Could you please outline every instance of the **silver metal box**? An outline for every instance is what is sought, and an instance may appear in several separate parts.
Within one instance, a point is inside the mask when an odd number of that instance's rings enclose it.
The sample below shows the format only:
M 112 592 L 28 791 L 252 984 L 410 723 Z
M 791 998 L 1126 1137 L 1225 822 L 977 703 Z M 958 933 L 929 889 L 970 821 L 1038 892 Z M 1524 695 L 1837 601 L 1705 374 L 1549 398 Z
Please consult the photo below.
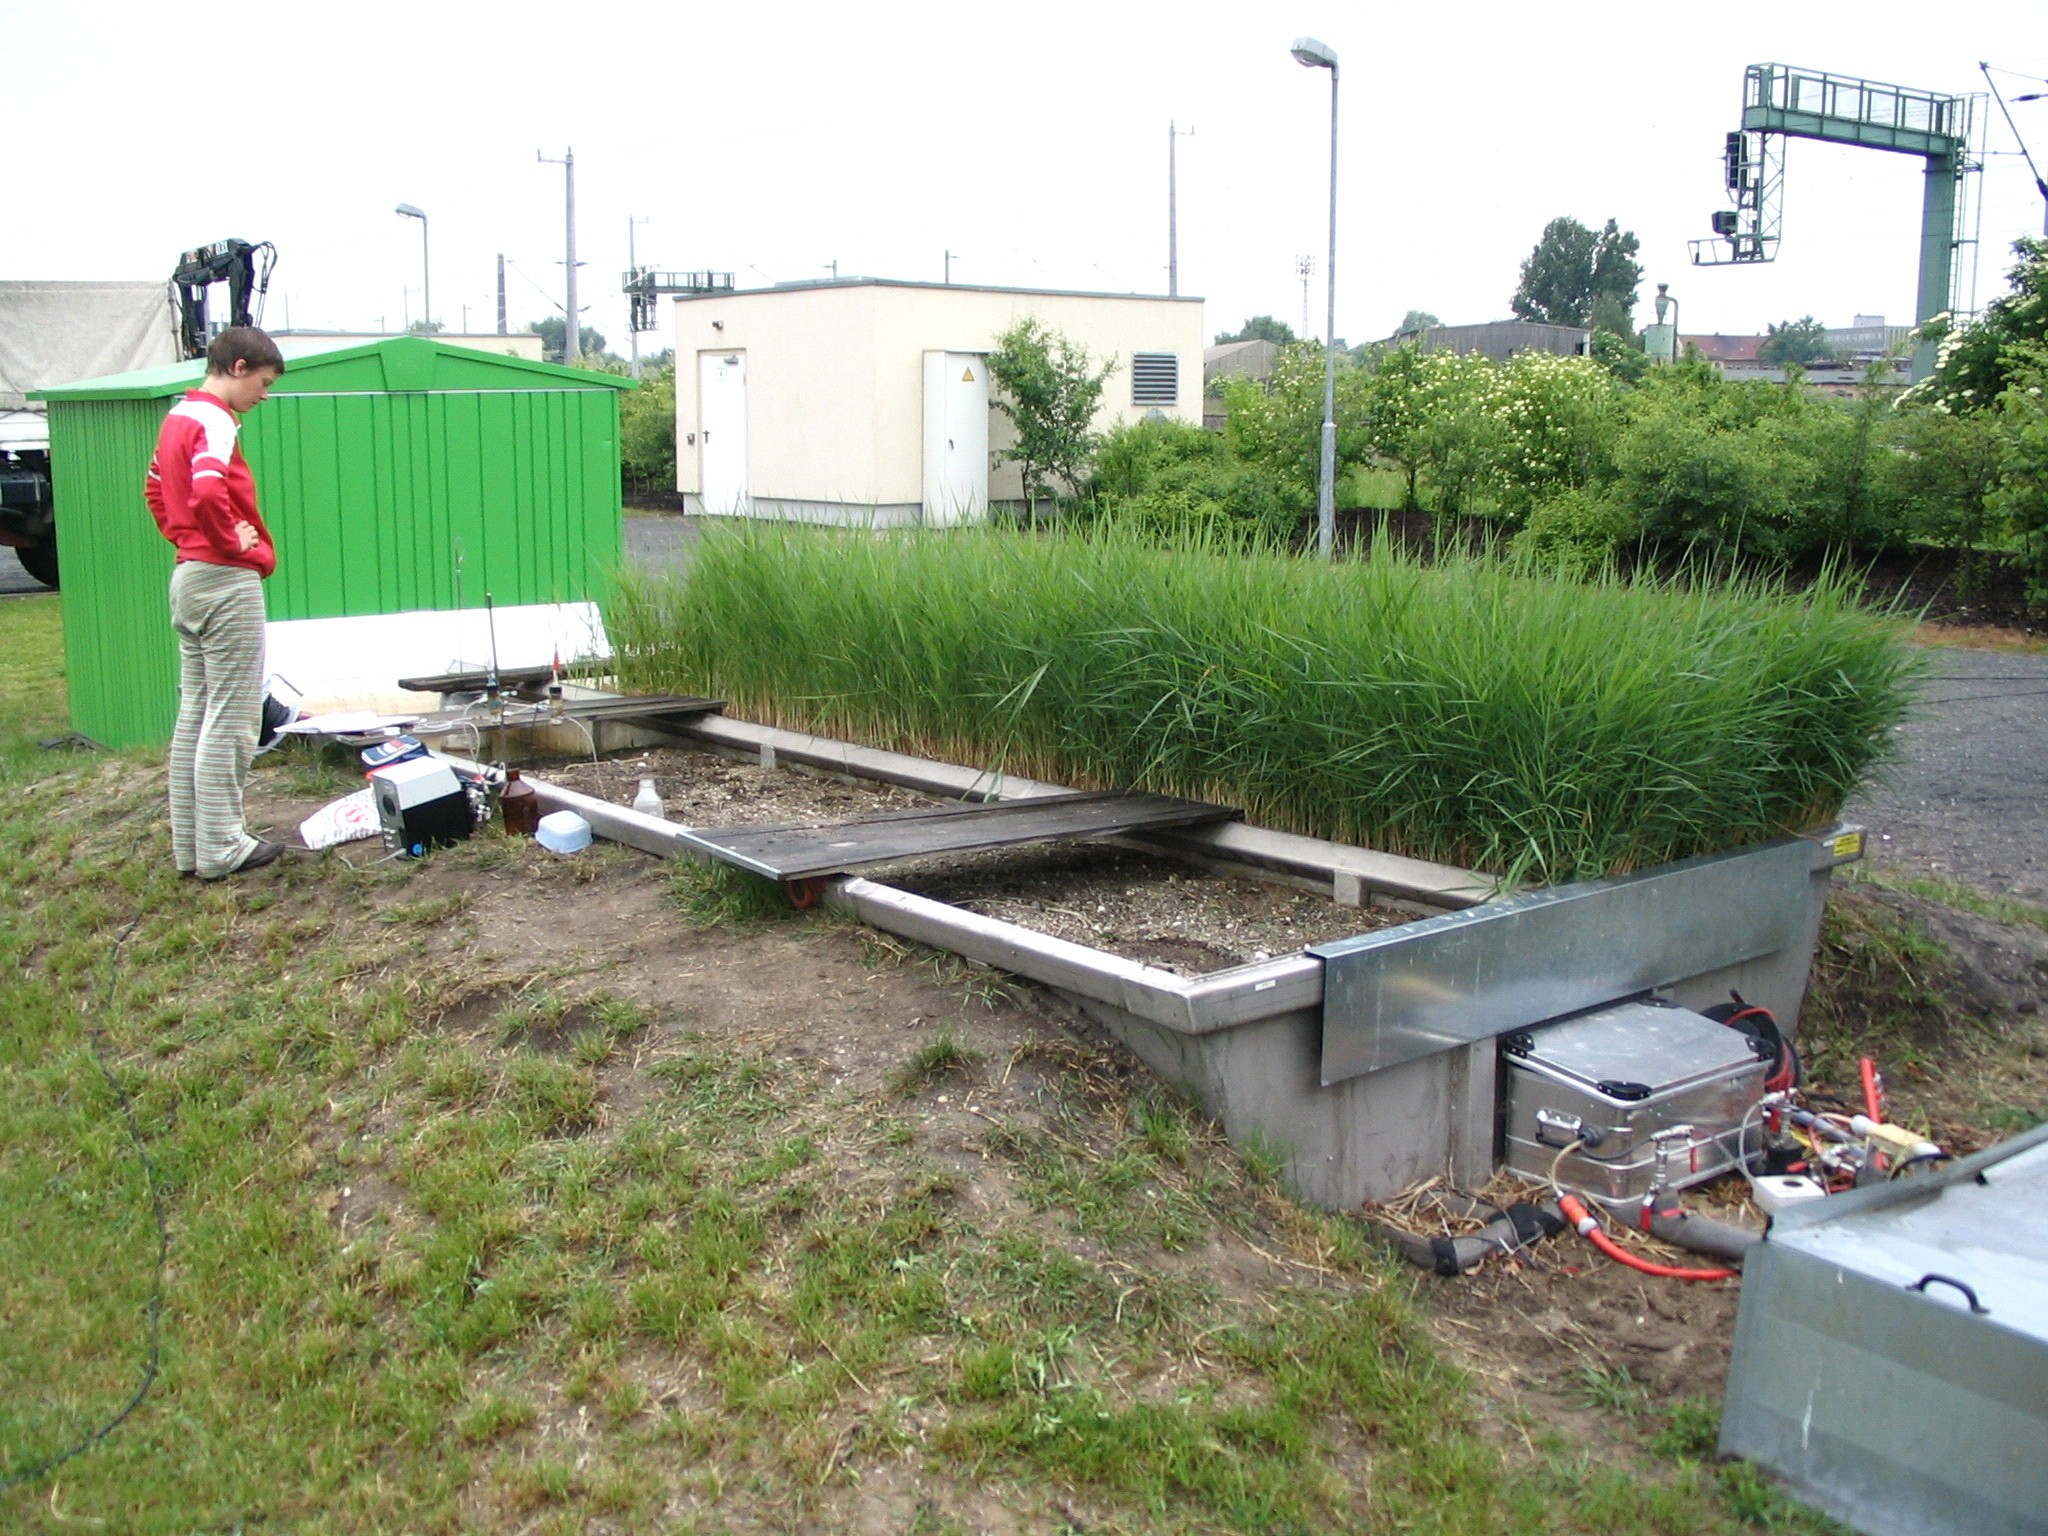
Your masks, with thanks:
M 1502 1038 L 1501 1057 L 1507 1167 L 1528 1178 L 1546 1179 L 1560 1151 L 1582 1137 L 1590 1143 L 1564 1157 L 1559 1169 L 1560 1182 L 1607 1203 L 1637 1200 L 1657 1188 L 1677 1190 L 1730 1171 L 1762 1134 L 1754 1124 L 1743 1131 L 1744 1116 L 1759 1101 L 1768 1069 L 1747 1035 L 1686 1010 L 1652 1002 L 1627 1002 Z
M 2048 1531 L 2048 1237 L 2048 1125 L 1929 1174 L 1862 1188 L 1778 1213 L 1765 1240 L 1746 1255 L 1720 1438 L 1721 1453 L 1746 1457 L 1786 1481 L 1793 1492 L 1869 1536 L 2039 1536 Z

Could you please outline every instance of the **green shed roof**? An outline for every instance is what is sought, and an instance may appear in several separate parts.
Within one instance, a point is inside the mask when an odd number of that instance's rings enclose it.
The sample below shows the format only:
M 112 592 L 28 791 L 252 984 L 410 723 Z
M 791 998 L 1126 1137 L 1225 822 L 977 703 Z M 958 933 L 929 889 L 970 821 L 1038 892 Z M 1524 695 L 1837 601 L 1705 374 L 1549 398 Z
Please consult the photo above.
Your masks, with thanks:
M 274 395 L 559 389 L 632 389 L 638 386 L 630 378 L 456 346 L 424 336 L 402 336 L 293 359 L 271 390 Z M 29 392 L 30 398 L 57 401 L 152 399 L 178 395 L 198 385 L 206 372 L 204 360 L 192 360 Z

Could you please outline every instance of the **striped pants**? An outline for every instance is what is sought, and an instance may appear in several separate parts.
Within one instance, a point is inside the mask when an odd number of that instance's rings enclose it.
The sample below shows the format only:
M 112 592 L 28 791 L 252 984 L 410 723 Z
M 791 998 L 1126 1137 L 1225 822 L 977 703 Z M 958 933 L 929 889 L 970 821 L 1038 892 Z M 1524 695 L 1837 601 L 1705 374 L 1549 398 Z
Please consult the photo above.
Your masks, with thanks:
M 170 611 L 181 654 L 180 707 L 169 756 L 169 803 L 174 859 L 179 870 L 213 880 L 232 873 L 257 845 L 244 828 L 242 790 L 259 737 L 263 691 L 265 605 L 260 577 L 251 569 L 186 561 L 176 564 L 169 586 Z

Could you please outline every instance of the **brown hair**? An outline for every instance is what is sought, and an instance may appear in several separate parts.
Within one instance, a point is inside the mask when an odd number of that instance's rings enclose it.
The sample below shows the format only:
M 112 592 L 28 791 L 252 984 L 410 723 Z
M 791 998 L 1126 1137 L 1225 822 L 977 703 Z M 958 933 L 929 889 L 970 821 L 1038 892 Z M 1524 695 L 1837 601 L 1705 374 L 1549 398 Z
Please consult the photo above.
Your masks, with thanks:
M 246 372 L 267 367 L 283 373 L 286 367 L 285 360 L 272 338 L 260 329 L 246 325 L 226 328 L 216 336 L 207 348 L 207 372 L 224 376 L 233 376 L 237 361 L 246 364 Z

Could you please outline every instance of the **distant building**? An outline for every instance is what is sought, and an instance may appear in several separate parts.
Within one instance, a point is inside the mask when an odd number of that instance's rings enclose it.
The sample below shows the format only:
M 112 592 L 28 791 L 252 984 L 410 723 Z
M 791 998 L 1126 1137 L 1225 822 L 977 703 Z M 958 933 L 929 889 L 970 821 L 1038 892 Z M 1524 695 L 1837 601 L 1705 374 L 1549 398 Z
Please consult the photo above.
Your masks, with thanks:
M 690 513 L 862 525 L 944 524 L 983 519 L 991 505 L 1021 504 L 1024 489 L 1014 461 L 991 466 L 991 455 L 1015 442 L 1010 418 L 993 409 L 986 356 L 1013 325 L 1030 318 L 1073 339 L 1095 360 L 1115 360 L 1092 425 L 1100 431 L 1154 417 L 1197 420 L 1194 367 L 1202 353 L 1203 307 L 1199 298 L 942 284 L 852 276 L 675 297 L 677 486 Z
M 1909 350 L 1912 327 L 1888 326 L 1882 316 L 1857 315 L 1853 326 L 1826 330 L 1826 338 L 1835 358 L 1801 366 L 1802 381 L 1811 392 L 1836 397 L 1852 396 L 1871 382 L 1867 377 L 1871 364 L 1891 361 L 1875 383 L 1875 388 L 1903 390 L 1910 382 Z M 1783 382 L 1786 376 L 1783 366 L 1762 361 L 1759 355 L 1769 333 L 1756 335 L 1695 334 L 1680 337 L 1681 345 L 1714 364 L 1724 377 L 1734 381 Z
M 1763 335 L 1727 335 L 1717 334 L 1687 334 L 1680 337 L 1681 355 L 1688 351 L 1695 351 L 1705 360 L 1716 364 L 1739 363 L 1755 364 L 1759 350 L 1767 338 Z
M 1278 344 L 1267 340 L 1247 340 L 1219 344 L 1205 348 L 1203 356 L 1205 391 L 1216 392 L 1224 381 L 1234 377 L 1243 377 L 1263 382 L 1270 377 L 1280 348 Z
M 1224 387 L 1233 379 L 1247 379 L 1263 385 L 1270 379 L 1280 346 L 1264 339 L 1214 344 L 1203 351 L 1204 392 L 1202 425 L 1212 430 L 1221 430 L 1227 425 L 1228 411 L 1223 398 Z
M 1402 332 L 1388 338 L 1383 345 L 1417 344 L 1424 350 L 1448 350 L 1462 354 L 1477 353 L 1503 363 L 1518 353 L 1535 351 L 1567 356 L 1591 356 L 1591 329 L 1518 320 L 1501 320 L 1477 325 L 1432 327 L 1426 330 Z
M 1884 315 L 1855 315 L 1852 326 L 1845 328 L 1830 328 L 1826 333 L 1829 346 L 1844 360 L 1864 363 L 1907 354 L 1911 348 L 1912 327 L 1886 324 Z

